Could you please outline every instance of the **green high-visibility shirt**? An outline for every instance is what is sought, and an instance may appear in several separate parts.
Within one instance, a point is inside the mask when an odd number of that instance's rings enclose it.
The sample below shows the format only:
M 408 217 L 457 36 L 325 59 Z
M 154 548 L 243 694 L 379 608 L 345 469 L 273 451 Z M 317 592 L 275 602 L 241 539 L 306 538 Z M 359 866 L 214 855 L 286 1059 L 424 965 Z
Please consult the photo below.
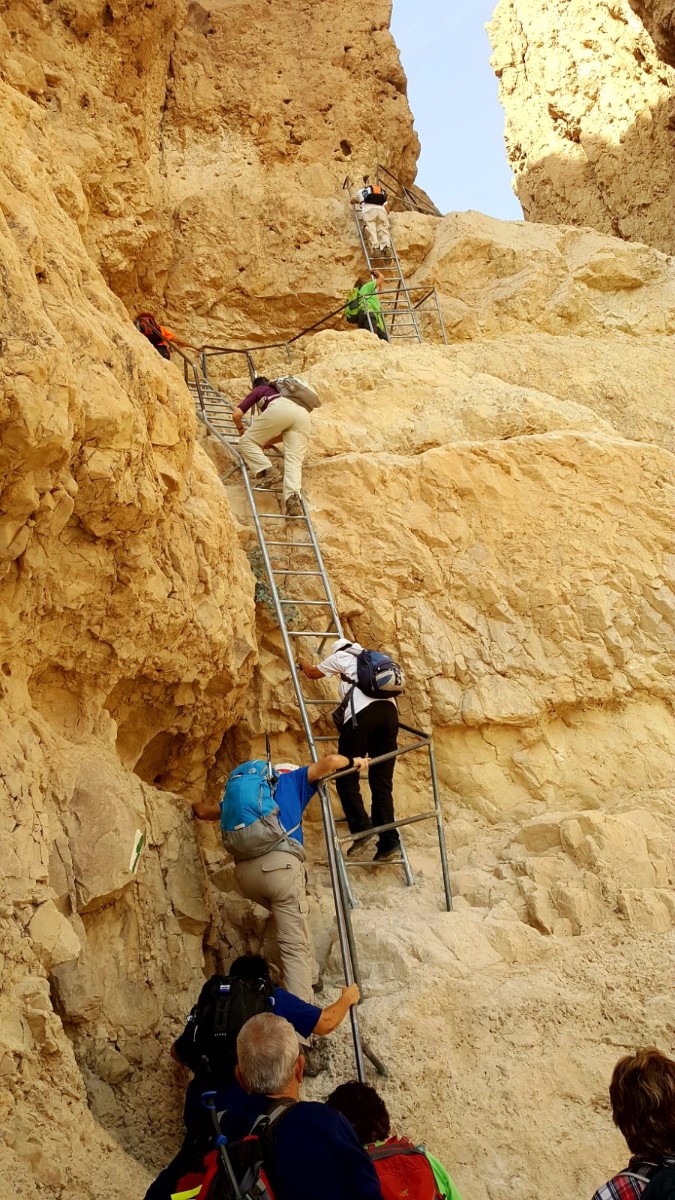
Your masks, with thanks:
M 377 285 L 375 280 L 371 280 L 362 286 L 359 290 L 359 296 L 361 299 L 362 308 L 376 313 L 381 313 L 381 306 L 377 290 Z
M 426 1156 L 432 1168 L 438 1189 L 441 1195 L 447 1200 L 461 1200 L 460 1195 L 453 1183 L 449 1175 L 441 1163 L 435 1157 L 425 1150 Z

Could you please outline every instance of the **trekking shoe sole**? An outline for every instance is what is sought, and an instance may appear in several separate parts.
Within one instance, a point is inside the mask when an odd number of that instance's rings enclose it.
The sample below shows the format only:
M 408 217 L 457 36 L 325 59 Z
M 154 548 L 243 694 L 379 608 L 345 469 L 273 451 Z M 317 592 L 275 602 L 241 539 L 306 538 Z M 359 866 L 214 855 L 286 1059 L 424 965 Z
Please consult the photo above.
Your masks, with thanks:
M 347 850 L 346 857 L 353 859 L 361 856 L 363 852 L 368 851 L 372 848 L 371 844 L 377 835 L 373 834 L 369 836 L 361 838 L 351 844 Z
M 401 850 L 400 846 L 396 846 L 389 850 L 384 852 L 378 850 L 373 859 L 374 862 L 388 862 L 401 857 Z

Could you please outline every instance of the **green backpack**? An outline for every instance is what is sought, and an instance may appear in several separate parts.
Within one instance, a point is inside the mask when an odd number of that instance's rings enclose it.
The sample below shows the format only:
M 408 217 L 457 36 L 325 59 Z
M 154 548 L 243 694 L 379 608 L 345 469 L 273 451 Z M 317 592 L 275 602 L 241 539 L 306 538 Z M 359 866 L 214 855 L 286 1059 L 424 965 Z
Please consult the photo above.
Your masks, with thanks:
M 344 311 L 345 320 L 349 323 L 354 324 L 358 324 L 361 311 L 361 300 L 358 288 L 354 288 L 348 294 Z

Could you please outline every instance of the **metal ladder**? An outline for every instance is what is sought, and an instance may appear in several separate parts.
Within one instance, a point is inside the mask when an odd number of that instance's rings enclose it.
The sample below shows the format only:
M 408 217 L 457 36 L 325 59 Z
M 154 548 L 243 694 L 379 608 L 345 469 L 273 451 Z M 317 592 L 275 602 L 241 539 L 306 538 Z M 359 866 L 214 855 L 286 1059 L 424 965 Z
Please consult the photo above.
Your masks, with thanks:
M 335 698 L 306 696 L 296 662 L 297 639 L 305 638 L 316 645 L 319 654 L 326 640 L 343 636 L 342 626 L 321 552 L 305 499 L 301 497 L 302 515 L 288 516 L 277 510 L 277 491 L 255 487 L 236 448 L 238 438 L 232 427 L 231 414 L 235 405 L 206 379 L 192 362 L 184 376 L 195 401 L 196 415 L 236 461 L 233 471 L 240 471 L 249 504 L 312 761 L 318 761 L 328 749 L 324 744 L 337 741 L 337 734 L 316 734 L 308 711 L 312 707 L 320 717 L 322 709 L 335 707 Z M 433 818 L 437 827 L 446 906 L 451 912 L 452 902 L 439 792 L 431 737 L 402 724 L 399 728 L 422 739 L 373 761 L 400 756 L 425 745 L 428 749 L 434 802 L 434 809 L 380 828 L 398 830 L 402 856 L 381 864 L 357 860 L 345 862 L 341 843 L 354 840 L 351 834 L 338 835 L 328 789 L 332 776 L 323 780 L 318 786 L 340 945 L 346 983 L 357 982 L 363 992 L 350 913 L 356 903 L 346 868 L 401 865 L 407 886 L 414 882 L 400 826 Z M 380 1073 L 386 1075 L 386 1067 L 360 1036 L 357 1011 L 352 1006 L 350 1015 L 358 1080 L 365 1081 L 364 1053 Z M 249 362 L 250 374 L 254 374 L 253 364 Z
M 389 340 L 408 340 L 421 342 L 422 338 L 417 311 L 411 299 L 390 230 L 390 256 L 371 256 L 368 246 L 359 206 L 354 204 L 353 209 L 356 227 L 363 253 L 370 273 L 376 269 L 384 276 L 386 288 L 379 299 Z M 352 196 L 350 182 L 347 178 L 343 186 L 347 188 L 351 200 Z

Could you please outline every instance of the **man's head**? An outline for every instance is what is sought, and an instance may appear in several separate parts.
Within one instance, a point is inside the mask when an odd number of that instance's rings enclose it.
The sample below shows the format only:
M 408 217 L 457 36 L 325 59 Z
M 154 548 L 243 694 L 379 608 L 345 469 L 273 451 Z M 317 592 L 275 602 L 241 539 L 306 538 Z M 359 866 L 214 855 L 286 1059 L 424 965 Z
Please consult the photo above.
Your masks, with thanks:
M 262 376 L 256 376 L 253 380 L 253 387 L 256 387 L 270 384 L 269 378 Z
M 362 176 L 363 180 L 363 184 L 367 185 L 369 181 L 369 176 L 370 175 L 366 174 Z
M 300 768 L 295 764 L 288 762 L 274 763 L 274 772 L 277 776 L 292 773 Z
M 263 957 L 259 955 L 248 954 L 238 957 L 231 965 L 229 969 L 229 976 L 245 980 L 256 980 L 263 979 L 267 982 L 271 983 L 269 965 Z
M 389 1116 L 385 1103 L 373 1087 L 356 1081 L 351 1081 L 338 1086 L 326 1100 L 326 1104 L 343 1114 L 353 1127 L 359 1141 L 363 1146 L 373 1142 L 385 1140 L 390 1136 L 391 1129 Z
M 675 1154 L 675 1062 L 653 1047 L 647 1047 L 619 1060 L 614 1069 L 609 1091 L 614 1122 L 622 1133 L 632 1153 L 659 1157 Z
M 334 654 L 346 647 L 356 647 L 358 644 L 347 638 L 341 637 L 336 639 L 332 647 L 331 653 Z
M 249 1019 L 242 1028 L 237 1039 L 238 1076 L 245 1090 L 251 1094 L 278 1096 L 288 1095 L 297 1098 L 304 1069 L 304 1059 L 300 1053 L 297 1035 L 289 1022 L 271 1013 L 263 1013 Z

